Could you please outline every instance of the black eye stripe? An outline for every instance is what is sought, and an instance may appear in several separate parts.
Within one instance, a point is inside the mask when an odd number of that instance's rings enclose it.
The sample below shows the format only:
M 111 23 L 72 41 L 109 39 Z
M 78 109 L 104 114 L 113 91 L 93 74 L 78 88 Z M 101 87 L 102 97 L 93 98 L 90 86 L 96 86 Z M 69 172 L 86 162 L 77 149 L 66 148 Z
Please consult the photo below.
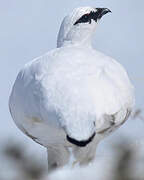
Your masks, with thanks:
M 86 14 L 84 15 L 77 21 L 76 22 L 74 25 L 81 23 L 87 23 L 89 20 L 89 14 Z
M 91 20 L 95 18 L 96 12 L 93 11 L 88 14 L 85 14 L 78 20 L 73 24 L 75 25 L 81 23 L 89 23 L 87 22 L 91 23 Z

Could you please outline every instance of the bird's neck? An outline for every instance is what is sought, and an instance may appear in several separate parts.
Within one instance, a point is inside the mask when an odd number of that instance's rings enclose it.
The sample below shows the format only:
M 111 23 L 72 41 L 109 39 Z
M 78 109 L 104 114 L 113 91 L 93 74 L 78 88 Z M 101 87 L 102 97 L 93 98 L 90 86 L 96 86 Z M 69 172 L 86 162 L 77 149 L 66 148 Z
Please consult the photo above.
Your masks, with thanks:
M 92 38 L 93 34 L 86 30 L 84 31 L 76 30 L 78 31 L 73 30 L 71 31 L 67 34 L 62 34 L 62 36 L 59 35 L 58 38 L 57 43 L 57 47 L 68 46 L 75 46 L 88 47 L 86 48 L 92 47 Z
M 72 46 L 77 46 L 81 47 L 90 48 L 92 47 L 91 39 L 87 39 L 85 40 L 67 40 L 63 41 L 63 43 L 61 47 Z

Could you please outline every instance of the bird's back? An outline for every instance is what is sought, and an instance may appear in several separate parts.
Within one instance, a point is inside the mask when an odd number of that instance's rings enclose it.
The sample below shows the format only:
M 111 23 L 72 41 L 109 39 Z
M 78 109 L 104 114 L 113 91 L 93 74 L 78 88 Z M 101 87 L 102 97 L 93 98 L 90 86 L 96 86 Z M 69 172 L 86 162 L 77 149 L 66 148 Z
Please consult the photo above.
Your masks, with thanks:
M 27 64 L 20 72 L 15 83 L 10 100 L 10 108 L 15 120 L 20 122 L 20 118 L 24 116 L 37 118 L 44 122 L 44 123 L 56 126 L 63 125 L 71 121 L 78 123 L 78 120 L 87 118 L 98 119 L 105 114 L 114 114 L 124 108 L 132 108 L 133 104 L 133 89 L 130 83 L 126 72 L 116 61 L 98 52 L 91 49 L 86 50 L 77 48 L 72 48 L 61 48 L 51 52 Z

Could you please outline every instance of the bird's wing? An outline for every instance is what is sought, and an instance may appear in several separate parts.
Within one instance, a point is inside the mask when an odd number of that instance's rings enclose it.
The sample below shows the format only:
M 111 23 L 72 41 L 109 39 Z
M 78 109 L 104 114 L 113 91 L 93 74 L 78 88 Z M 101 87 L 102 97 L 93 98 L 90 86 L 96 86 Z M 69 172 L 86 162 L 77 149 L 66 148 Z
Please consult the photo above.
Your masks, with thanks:
M 121 65 L 114 60 L 109 58 L 109 61 L 99 68 L 99 74 L 96 75 L 93 79 L 89 81 L 91 85 L 92 94 L 95 101 L 96 108 L 99 108 L 99 112 L 103 114 L 113 115 L 114 114 L 120 111 L 122 107 L 123 108 L 126 107 L 130 109 L 133 107 L 134 103 L 134 89 L 128 77 L 127 73 Z
M 12 116 L 15 122 L 20 129 L 26 134 L 34 140 L 40 143 L 47 145 L 47 143 L 55 143 L 57 139 L 57 141 L 61 142 L 63 134 L 64 133 L 60 127 L 58 122 L 59 116 L 58 112 L 54 108 L 52 109 L 49 105 L 49 96 L 47 93 L 47 88 L 46 90 L 47 85 L 42 81 L 45 79 L 44 76 L 49 76 L 49 74 L 47 74 L 49 66 L 50 66 L 49 60 L 50 56 L 49 55 L 47 56 L 41 57 L 25 65 L 24 67 L 19 73 L 15 82 L 9 101 L 9 105 Z M 45 85 L 44 87 L 42 86 Z
M 97 121 L 97 128 L 99 132 L 101 132 L 105 131 L 114 125 L 116 127 L 120 126 L 122 124 L 127 120 L 134 105 L 134 89 L 128 77 L 127 73 L 121 65 L 114 60 L 110 58 L 108 58 L 108 63 L 106 63 L 101 67 L 99 69 L 99 73 L 91 82 L 89 79 L 89 81 L 91 85 L 91 91 L 90 93 L 93 97 L 95 104 L 95 106 L 97 118 L 96 123 Z

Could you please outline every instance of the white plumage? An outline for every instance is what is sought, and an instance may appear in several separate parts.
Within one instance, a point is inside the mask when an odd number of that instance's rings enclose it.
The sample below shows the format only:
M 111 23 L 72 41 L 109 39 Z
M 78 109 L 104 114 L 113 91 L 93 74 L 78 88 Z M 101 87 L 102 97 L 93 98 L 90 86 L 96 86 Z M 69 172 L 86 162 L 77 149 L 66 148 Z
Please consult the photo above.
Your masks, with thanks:
M 98 21 L 102 16 L 111 11 L 104 8 L 81 7 L 76 9 L 69 15 L 65 18 L 61 26 L 58 38 L 57 48 L 40 57 L 37 58 L 25 65 L 19 73 L 13 87 L 9 102 L 11 114 L 17 126 L 27 135 L 40 144 L 48 148 L 49 158 L 49 165 L 52 166 L 56 165 L 61 166 L 68 163 L 70 154 L 69 146 L 71 149 L 75 160 L 81 164 L 87 163 L 94 159 L 96 148 L 96 146 L 100 140 L 124 123 L 127 119 L 134 105 L 134 99 L 133 88 L 129 80 L 127 73 L 121 65 L 113 59 L 93 49 L 91 45 L 91 40 L 95 31 Z

